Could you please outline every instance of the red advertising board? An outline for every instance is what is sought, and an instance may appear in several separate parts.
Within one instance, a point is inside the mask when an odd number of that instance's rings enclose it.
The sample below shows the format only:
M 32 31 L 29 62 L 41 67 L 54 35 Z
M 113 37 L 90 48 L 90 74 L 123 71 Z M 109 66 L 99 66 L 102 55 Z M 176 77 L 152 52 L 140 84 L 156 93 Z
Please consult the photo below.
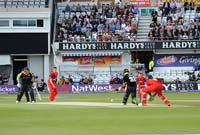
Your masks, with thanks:
M 136 7 L 151 7 L 151 1 L 149 0 L 130 0 L 130 4 L 132 4 Z

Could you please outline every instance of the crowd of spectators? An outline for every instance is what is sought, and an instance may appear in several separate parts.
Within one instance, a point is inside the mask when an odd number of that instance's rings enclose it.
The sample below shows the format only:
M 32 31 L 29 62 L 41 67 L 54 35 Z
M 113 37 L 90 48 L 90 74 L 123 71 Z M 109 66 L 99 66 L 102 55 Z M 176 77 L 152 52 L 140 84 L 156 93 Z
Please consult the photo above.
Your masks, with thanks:
M 7 75 L 3 74 L 0 74 L 0 85 L 3 85 L 8 84 L 9 79 L 8 79 Z
M 90 74 L 88 77 L 86 77 L 82 75 L 81 80 L 80 78 L 79 84 L 93 84 L 93 79 Z
M 71 84 L 73 84 L 73 80 L 71 76 L 69 74 L 68 78 L 65 78 L 63 75 L 58 81 L 58 85 Z
M 150 30 L 148 34 L 148 37 L 149 41 L 156 40 L 190 40 L 194 39 L 195 40 L 199 40 L 200 38 L 200 28 L 199 24 L 200 20 L 200 17 L 198 13 L 196 13 L 196 17 L 193 18 L 195 19 L 189 18 L 191 19 L 184 18 L 184 14 L 189 10 L 195 10 L 195 6 L 193 0 L 189 1 L 185 0 L 183 6 L 181 1 L 179 0 L 175 1 L 175 0 L 170 1 L 172 2 L 160 2 L 159 5 L 158 11 L 154 10 L 152 13 L 152 21 L 150 24 Z
M 117 6 L 104 5 L 100 8 L 99 9 L 96 5 L 92 5 L 92 7 L 89 3 L 87 6 L 77 4 L 79 5 L 67 5 L 63 11 L 59 15 L 57 26 L 58 28 L 57 41 L 62 42 L 96 42 L 119 41 L 135 41 L 136 39 L 137 28 L 138 22 L 138 16 L 139 10 L 132 5 L 115 5 Z
M 122 84 L 123 82 L 124 81 L 120 78 L 119 77 L 117 74 L 116 76 L 112 76 L 112 77 L 109 82 L 109 84 Z

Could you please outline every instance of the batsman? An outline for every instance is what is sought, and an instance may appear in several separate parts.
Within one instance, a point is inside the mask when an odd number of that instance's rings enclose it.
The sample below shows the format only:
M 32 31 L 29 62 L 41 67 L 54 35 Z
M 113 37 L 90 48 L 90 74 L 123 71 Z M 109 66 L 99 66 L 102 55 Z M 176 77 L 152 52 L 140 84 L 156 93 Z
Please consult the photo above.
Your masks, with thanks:
M 131 94 L 132 99 L 132 103 L 135 104 L 136 104 L 136 90 L 137 86 L 135 76 L 131 75 L 129 75 L 129 71 L 128 69 L 124 69 L 123 76 L 124 76 L 123 79 L 123 85 L 127 87 L 125 87 L 125 91 L 126 91 L 124 96 L 123 99 L 123 104 L 126 105 L 130 94 Z

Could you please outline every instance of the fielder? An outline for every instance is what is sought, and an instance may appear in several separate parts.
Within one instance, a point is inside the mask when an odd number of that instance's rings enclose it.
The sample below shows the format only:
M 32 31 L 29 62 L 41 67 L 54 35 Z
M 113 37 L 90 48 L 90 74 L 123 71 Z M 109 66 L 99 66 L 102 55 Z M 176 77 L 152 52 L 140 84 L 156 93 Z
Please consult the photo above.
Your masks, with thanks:
M 142 90 L 144 88 L 146 79 L 141 71 L 140 73 L 139 71 L 137 78 L 136 77 L 137 87 L 138 96 L 140 99 Z
M 55 98 L 58 92 L 57 86 L 56 81 L 57 83 L 57 78 L 58 74 L 57 69 L 58 68 L 54 67 L 53 68 L 49 75 L 48 83 L 48 87 L 50 92 L 49 99 L 50 102 L 54 102 L 55 100 Z
M 123 99 L 123 104 L 125 105 L 127 104 L 127 100 L 128 100 L 130 93 L 132 98 L 132 103 L 135 104 L 136 104 L 136 90 L 137 86 L 135 77 L 133 75 L 129 75 L 129 71 L 128 69 L 124 69 L 123 76 L 124 74 L 123 81 L 123 85 L 126 86 L 125 91 L 126 91 L 124 96 Z
M 150 75 L 149 74 L 148 79 L 146 83 L 146 87 L 142 90 L 141 101 L 142 102 L 138 105 L 142 106 L 146 106 L 147 104 L 147 94 L 149 94 L 151 98 L 151 99 L 157 95 L 158 95 L 158 97 L 166 104 L 164 105 L 171 106 L 170 103 L 163 94 L 162 92 L 163 88 L 163 87 L 162 83 L 158 80 L 156 79 L 152 79 L 154 78 Z

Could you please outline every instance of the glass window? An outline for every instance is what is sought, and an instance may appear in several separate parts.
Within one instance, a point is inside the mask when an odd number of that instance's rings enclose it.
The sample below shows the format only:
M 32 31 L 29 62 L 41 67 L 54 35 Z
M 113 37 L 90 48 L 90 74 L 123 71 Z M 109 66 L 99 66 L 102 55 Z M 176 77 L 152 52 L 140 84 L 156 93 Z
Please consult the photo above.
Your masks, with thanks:
M 34 20 L 28 20 L 28 26 L 36 26 L 36 21 Z
M 43 20 L 39 19 L 37 21 L 37 27 L 44 27 L 44 23 Z
M 8 27 L 9 25 L 9 20 L 0 20 L 0 27 Z
M 22 26 L 23 27 L 28 25 L 28 20 L 13 20 L 13 26 Z

